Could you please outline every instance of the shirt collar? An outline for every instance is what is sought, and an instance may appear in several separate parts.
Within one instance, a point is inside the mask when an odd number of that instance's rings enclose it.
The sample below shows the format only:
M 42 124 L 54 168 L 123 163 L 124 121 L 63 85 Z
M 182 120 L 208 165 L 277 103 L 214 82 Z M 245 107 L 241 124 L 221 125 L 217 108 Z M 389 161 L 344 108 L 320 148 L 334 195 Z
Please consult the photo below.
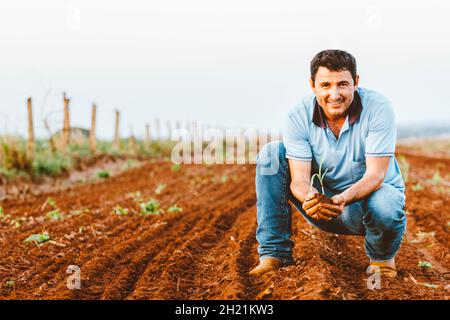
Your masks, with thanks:
M 355 90 L 354 98 L 350 106 L 348 115 L 349 125 L 354 124 L 359 118 L 362 110 L 362 106 L 361 99 L 359 93 Z M 313 123 L 317 126 L 321 128 L 327 128 L 326 116 L 322 108 L 318 103 L 316 98 L 314 98 L 315 104 L 313 116 Z

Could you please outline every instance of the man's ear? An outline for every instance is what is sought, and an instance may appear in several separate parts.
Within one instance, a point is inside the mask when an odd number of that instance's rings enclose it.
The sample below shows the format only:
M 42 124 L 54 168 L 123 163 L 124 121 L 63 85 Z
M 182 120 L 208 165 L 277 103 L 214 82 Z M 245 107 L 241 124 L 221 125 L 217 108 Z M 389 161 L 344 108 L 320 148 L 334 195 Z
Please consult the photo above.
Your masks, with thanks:
M 309 78 L 309 82 L 310 86 L 313 91 L 315 90 L 315 85 L 313 80 L 311 79 L 313 78 Z
M 358 87 L 359 81 L 359 75 L 356 75 L 355 80 L 355 85 L 354 83 L 355 89 Z

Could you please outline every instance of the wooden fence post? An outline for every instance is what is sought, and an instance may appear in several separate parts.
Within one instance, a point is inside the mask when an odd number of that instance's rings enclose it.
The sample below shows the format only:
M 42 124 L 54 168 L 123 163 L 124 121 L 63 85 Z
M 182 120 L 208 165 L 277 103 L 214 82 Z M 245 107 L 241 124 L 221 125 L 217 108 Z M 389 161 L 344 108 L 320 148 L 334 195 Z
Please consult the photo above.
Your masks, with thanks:
M 156 133 L 156 137 L 157 141 L 161 141 L 161 134 L 160 119 L 156 119 L 155 122 Z
M 120 140 L 119 133 L 120 117 L 120 113 L 117 109 L 115 112 L 115 130 L 113 144 L 113 148 L 116 148 L 114 149 L 119 150 L 120 146 L 120 143 L 119 138 Z
M 28 115 L 28 134 L 27 153 L 27 157 L 32 160 L 34 153 L 34 134 L 33 121 L 32 104 L 32 100 L 30 96 L 27 101 Z
M 166 123 L 167 129 L 168 139 L 166 140 L 170 140 L 168 141 L 172 140 L 172 126 L 170 121 L 168 119 Z
M 95 153 L 96 151 L 96 141 L 97 143 L 96 136 L 96 112 L 97 108 L 95 102 L 92 106 L 91 124 L 91 128 L 89 134 L 89 147 L 92 153 Z
M 64 91 L 63 95 L 64 103 L 64 114 L 63 135 L 63 139 L 62 146 L 64 151 L 65 151 L 70 143 L 70 118 L 69 105 L 70 99 L 66 98 L 66 94 Z
M 146 127 L 145 144 L 146 147 L 148 148 L 150 146 L 151 140 L 151 135 L 150 126 L 147 122 Z
M 133 132 L 132 126 L 130 126 L 130 133 L 129 144 L 129 148 L 128 153 L 133 156 L 137 156 L 138 153 L 137 142 Z

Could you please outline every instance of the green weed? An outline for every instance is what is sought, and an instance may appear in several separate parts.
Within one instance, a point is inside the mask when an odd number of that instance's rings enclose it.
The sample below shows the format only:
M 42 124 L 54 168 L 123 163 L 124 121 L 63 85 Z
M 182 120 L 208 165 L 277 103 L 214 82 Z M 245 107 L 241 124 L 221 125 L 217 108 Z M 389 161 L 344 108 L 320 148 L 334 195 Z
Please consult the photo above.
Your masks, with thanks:
M 109 171 L 105 170 L 100 170 L 102 171 L 98 171 L 96 175 L 98 179 L 99 178 L 102 179 L 106 179 L 110 177 L 110 175 Z
M 160 204 L 159 202 L 154 199 L 152 199 L 148 201 L 140 204 L 141 214 L 142 215 L 157 215 L 161 213 Z
M 157 194 L 161 194 L 162 191 L 166 188 L 166 184 L 160 184 L 156 187 L 155 192 Z
M 42 232 L 44 233 L 34 234 L 28 237 L 23 241 L 26 242 L 33 242 L 37 245 L 41 245 L 46 242 L 50 240 L 50 237 L 48 233 L 46 232 Z
M 181 212 L 184 210 L 176 204 L 175 204 L 173 205 L 172 206 L 168 208 L 168 212 L 174 213 L 177 212 Z

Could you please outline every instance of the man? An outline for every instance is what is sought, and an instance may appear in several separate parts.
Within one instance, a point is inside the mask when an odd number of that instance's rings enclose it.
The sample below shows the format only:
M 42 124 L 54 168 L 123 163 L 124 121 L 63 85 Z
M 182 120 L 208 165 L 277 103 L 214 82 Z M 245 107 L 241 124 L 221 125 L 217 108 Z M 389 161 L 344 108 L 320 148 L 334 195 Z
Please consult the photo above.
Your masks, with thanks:
M 339 50 L 326 50 L 317 54 L 311 62 L 311 77 L 309 81 L 314 94 L 305 98 L 288 113 L 283 129 L 283 141 L 271 142 L 263 147 L 257 157 L 256 185 L 257 199 L 257 236 L 260 264 L 249 273 L 257 276 L 293 263 L 291 233 L 291 208 L 288 201 L 292 203 L 309 223 L 325 231 L 333 233 L 365 236 L 365 250 L 370 262 L 368 271 L 391 277 L 396 277 L 395 256 L 400 247 L 406 225 L 404 183 L 395 157 L 396 131 L 394 112 L 390 102 L 379 93 L 358 87 L 359 77 L 356 70 L 356 62 L 352 54 Z M 310 187 L 311 172 L 317 172 L 320 166 L 322 175 L 326 169 L 322 187 L 316 179 L 314 187 Z M 323 189 L 326 196 L 332 199 L 331 203 L 326 203 L 318 193 Z

